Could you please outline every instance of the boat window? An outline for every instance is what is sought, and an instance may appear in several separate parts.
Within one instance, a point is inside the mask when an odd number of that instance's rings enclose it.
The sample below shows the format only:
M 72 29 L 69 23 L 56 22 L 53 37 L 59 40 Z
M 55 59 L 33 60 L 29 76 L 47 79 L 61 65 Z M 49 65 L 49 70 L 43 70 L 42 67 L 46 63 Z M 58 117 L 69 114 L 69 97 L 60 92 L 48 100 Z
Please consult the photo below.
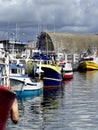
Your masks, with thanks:
M 89 59 L 85 58 L 87 59 L 82 59 L 82 61 L 92 61 L 94 59 L 92 58 L 87 58 Z
M 47 64 L 47 61 L 44 61 L 44 64 Z
M 16 74 L 17 73 L 17 69 L 12 69 L 11 72 L 12 74 Z
M 21 72 L 21 74 L 25 74 L 25 69 L 22 69 Z
M 89 54 L 85 53 L 84 52 L 83 57 L 85 57 Z
M 17 69 L 17 73 L 20 74 L 21 74 L 21 69 Z
M 64 69 L 65 65 L 61 64 L 60 64 L 59 67 L 63 67 Z

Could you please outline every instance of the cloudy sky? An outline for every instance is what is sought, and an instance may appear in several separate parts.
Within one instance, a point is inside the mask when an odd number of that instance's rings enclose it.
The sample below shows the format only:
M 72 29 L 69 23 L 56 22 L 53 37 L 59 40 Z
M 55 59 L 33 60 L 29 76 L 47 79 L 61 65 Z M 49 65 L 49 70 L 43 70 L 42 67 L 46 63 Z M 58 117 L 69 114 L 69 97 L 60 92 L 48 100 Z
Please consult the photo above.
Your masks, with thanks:
M 36 35 L 38 35 L 41 31 L 56 32 L 60 32 L 79 33 L 98 33 L 98 0 L 0 0 L 0 40 L 3 39 L 7 39 L 13 36 L 14 37 L 15 36 L 22 40 L 26 40 L 25 41 L 36 39 Z

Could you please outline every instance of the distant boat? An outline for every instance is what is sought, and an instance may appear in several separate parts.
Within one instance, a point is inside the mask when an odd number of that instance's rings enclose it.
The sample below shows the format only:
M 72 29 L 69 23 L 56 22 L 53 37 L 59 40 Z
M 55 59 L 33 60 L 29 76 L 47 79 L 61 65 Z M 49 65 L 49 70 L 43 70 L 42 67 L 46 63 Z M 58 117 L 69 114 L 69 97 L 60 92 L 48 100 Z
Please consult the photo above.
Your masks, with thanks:
M 11 108 L 16 96 L 16 94 L 10 89 L 8 87 L 0 86 L 0 130 L 5 130 L 6 125 L 9 115 Z
M 81 70 L 79 71 L 84 70 L 98 70 L 98 53 L 96 49 L 91 50 L 89 49 L 87 50 L 81 54 L 79 63 L 78 70 Z
M 59 62 L 59 66 L 62 73 L 62 79 L 64 80 L 68 79 L 66 80 L 71 79 L 73 78 L 73 71 L 72 64 L 69 62 L 61 61 L 63 62 Z

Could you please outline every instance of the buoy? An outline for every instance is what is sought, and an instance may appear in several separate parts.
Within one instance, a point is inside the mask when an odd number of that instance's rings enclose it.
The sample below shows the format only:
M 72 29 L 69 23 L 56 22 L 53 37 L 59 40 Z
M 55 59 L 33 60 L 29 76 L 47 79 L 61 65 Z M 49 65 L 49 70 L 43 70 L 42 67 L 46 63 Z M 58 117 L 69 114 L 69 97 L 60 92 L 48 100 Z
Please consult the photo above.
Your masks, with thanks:
M 10 111 L 11 115 L 11 119 L 13 123 L 17 124 L 19 120 L 18 105 L 18 102 L 16 98 L 15 99 L 12 105 L 11 112 Z

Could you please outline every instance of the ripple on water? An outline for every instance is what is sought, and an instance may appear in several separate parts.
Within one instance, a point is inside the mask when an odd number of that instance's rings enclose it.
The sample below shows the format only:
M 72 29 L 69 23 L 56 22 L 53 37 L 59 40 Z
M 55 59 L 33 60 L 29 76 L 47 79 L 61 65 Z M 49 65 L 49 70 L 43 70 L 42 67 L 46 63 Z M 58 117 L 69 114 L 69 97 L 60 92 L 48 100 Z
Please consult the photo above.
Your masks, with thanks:
M 61 89 L 57 91 L 50 92 L 42 97 L 33 98 L 28 100 L 22 100 L 19 104 L 20 122 L 16 125 L 14 125 L 9 118 L 7 125 L 6 130 L 15 130 L 19 129 L 24 130 L 98 130 L 98 82 L 98 72 L 83 73 L 75 72 L 74 71 L 74 75 L 73 79 L 68 82 L 63 83 Z

